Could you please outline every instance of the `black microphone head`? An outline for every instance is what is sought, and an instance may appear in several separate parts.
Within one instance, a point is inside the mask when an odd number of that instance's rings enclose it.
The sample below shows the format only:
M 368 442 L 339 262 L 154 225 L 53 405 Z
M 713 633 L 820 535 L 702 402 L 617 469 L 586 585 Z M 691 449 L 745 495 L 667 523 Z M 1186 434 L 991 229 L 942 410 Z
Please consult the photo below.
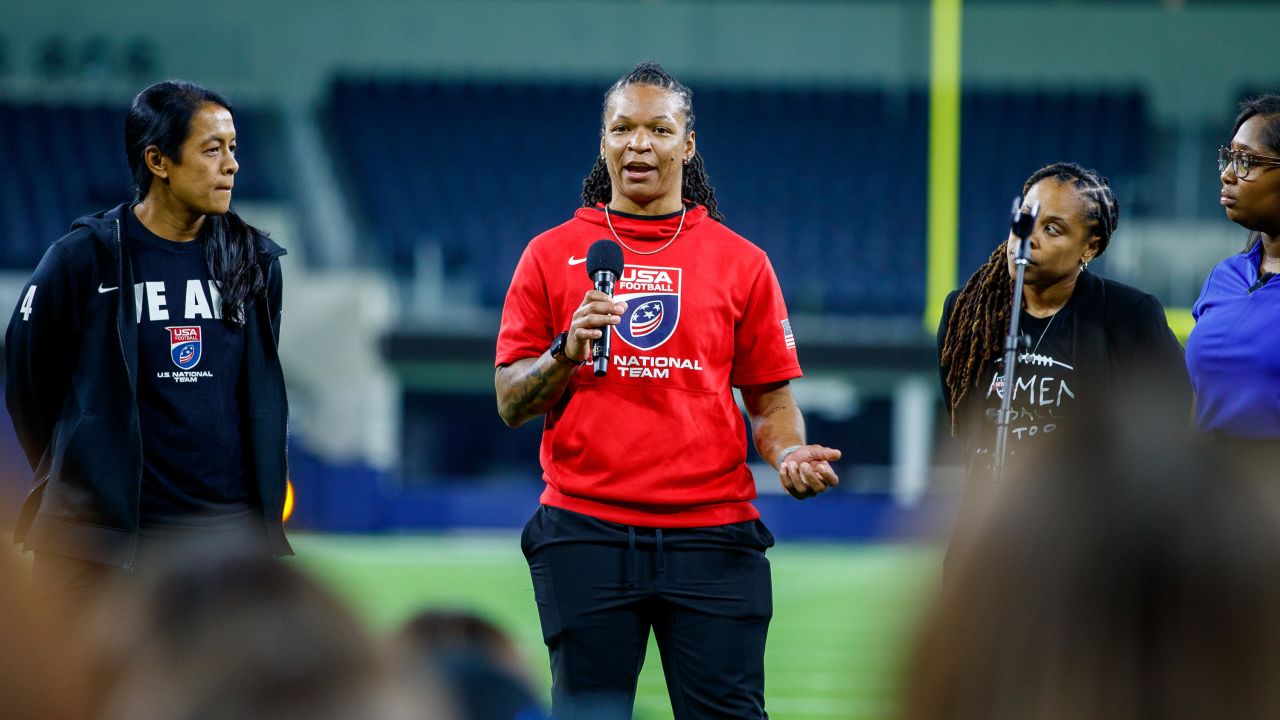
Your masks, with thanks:
M 1039 210 L 1039 201 L 1035 202 L 1027 212 L 1022 211 L 1023 197 L 1018 195 L 1013 202 L 1011 224 L 1011 230 L 1016 237 L 1025 240 L 1033 233 Z
M 617 242 L 607 239 L 602 239 L 593 243 L 588 250 L 586 262 L 586 268 L 588 276 L 594 279 L 597 272 L 602 271 L 612 272 L 615 278 L 621 276 L 624 265 L 624 257 L 622 248 Z

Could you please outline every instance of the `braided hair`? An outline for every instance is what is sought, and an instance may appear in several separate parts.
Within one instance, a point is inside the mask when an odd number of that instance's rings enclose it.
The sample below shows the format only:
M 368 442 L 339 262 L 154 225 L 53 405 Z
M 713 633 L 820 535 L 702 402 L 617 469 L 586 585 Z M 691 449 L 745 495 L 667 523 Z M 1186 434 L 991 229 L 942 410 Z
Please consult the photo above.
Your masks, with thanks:
M 1272 154 L 1280 153 L 1280 95 L 1268 94 L 1242 101 L 1232 132 L 1233 137 L 1247 120 L 1259 115 L 1264 122 L 1261 132 L 1261 140 Z M 1250 233 L 1244 252 L 1249 252 L 1261 239 L 1261 234 L 1255 231 Z
M 641 63 L 614 83 L 605 93 L 603 105 L 605 110 L 614 94 L 629 86 L 642 85 L 660 88 L 674 93 L 679 99 L 686 119 L 685 128 L 686 135 L 693 130 L 695 117 L 692 102 L 692 90 L 678 81 L 656 62 L 648 61 Z M 709 180 L 701 153 L 695 152 L 683 169 L 681 197 L 706 208 L 710 218 L 723 222 L 724 217 L 717 207 L 718 203 L 714 189 Z M 612 198 L 612 183 L 604 157 L 598 156 L 591 170 L 583 181 L 582 199 L 584 207 L 593 207 L 599 203 L 608 203 Z
M 1012 297 L 1012 280 L 1009 276 L 1005 245 L 1002 241 L 994 250 L 986 262 L 968 280 L 957 295 L 946 329 L 940 362 L 946 372 L 945 383 L 950 399 L 951 429 L 955 434 L 958 409 L 968 392 L 978 383 L 983 367 L 987 361 L 1000 355 L 1008 328 Z M 1055 163 L 1039 169 L 1028 178 L 1021 189 L 1024 196 L 1041 180 L 1051 178 L 1075 188 L 1086 202 L 1086 214 L 1092 233 L 1098 240 L 1098 256 L 1106 250 L 1119 219 L 1118 203 L 1106 177 L 1073 163 Z

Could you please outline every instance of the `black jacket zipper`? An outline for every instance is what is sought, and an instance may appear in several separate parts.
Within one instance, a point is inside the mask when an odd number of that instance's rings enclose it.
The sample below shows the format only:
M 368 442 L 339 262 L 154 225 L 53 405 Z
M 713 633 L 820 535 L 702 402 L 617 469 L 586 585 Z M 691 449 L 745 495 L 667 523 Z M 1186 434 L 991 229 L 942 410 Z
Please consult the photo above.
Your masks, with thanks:
M 286 483 L 281 496 L 278 518 L 282 528 L 284 519 L 284 507 L 287 502 L 288 486 L 291 476 L 288 445 L 290 430 L 290 415 L 288 411 L 288 397 L 282 365 L 279 356 L 279 342 L 270 322 L 272 311 L 269 298 L 273 267 L 275 258 L 269 257 L 267 267 L 265 290 L 263 298 L 263 305 L 266 310 L 267 331 L 271 337 L 276 357 L 275 365 L 278 373 L 285 404 L 285 428 L 283 453 L 285 477 Z M 281 318 L 281 327 L 284 322 Z
M 138 531 L 140 534 L 142 481 L 145 463 L 141 432 L 140 413 L 138 408 L 136 386 L 131 372 L 123 339 L 123 316 L 125 309 L 125 289 L 123 281 L 123 246 L 119 218 L 114 221 L 117 246 L 118 274 L 118 291 L 120 295 L 117 316 L 117 333 L 121 355 L 130 389 L 137 432 L 138 458 L 136 491 L 135 518 L 139 525 Z M 135 537 L 128 561 L 124 568 L 125 572 L 132 572 L 135 566 L 139 539 Z

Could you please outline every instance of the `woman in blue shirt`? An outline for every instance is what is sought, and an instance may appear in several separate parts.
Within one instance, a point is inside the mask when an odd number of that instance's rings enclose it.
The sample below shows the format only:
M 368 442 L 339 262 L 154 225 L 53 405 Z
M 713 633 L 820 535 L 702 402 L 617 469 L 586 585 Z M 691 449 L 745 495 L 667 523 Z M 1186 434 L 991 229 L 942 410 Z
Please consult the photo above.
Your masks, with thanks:
M 1280 95 L 1267 95 L 1242 103 L 1230 145 L 1219 150 L 1221 189 L 1220 201 L 1229 219 L 1251 232 L 1245 251 L 1222 260 L 1210 273 L 1192 312 L 1197 323 L 1188 339 L 1185 356 L 1196 397 L 1195 423 L 1199 430 L 1240 438 L 1280 439 L 1280 337 L 1275 331 L 1280 325 L 1280 266 Z

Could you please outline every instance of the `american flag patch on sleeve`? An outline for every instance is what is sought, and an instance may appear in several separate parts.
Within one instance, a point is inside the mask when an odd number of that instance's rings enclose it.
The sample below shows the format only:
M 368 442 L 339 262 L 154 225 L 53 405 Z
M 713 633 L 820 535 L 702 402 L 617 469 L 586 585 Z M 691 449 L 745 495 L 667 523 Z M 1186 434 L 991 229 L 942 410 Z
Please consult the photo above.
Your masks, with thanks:
M 796 341 L 790 324 L 789 319 L 782 319 L 781 323 L 784 335 L 784 342 L 787 349 L 794 350 L 796 347 Z

